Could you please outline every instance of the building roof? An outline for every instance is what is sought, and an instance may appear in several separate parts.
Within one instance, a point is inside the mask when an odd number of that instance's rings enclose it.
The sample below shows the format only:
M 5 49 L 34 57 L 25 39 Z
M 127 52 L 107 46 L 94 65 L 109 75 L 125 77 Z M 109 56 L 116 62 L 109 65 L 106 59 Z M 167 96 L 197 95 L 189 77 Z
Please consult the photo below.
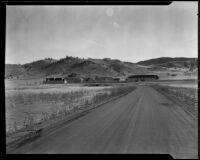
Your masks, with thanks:
M 134 78 L 147 77 L 159 77 L 156 75 L 131 75 L 127 77 L 130 78 Z

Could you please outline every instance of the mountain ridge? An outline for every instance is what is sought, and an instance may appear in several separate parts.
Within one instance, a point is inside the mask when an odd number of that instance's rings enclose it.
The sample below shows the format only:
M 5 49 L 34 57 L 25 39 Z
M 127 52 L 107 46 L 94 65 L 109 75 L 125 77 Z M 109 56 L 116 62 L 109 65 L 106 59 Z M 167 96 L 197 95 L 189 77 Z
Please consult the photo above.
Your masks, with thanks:
M 152 73 L 152 70 L 149 70 L 148 67 L 160 68 L 182 67 L 189 68 L 197 68 L 197 58 L 192 58 L 178 57 L 174 58 L 168 57 L 163 57 L 141 61 L 136 63 L 128 62 L 121 61 L 117 59 L 112 59 L 108 58 L 100 59 L 89 58 L 85 59 L 76 57 L 67 56 L 58 60 L 50 58 L 46 58 L 41 60 L 35 61 L 21 65 L 22 64 L 5 64 L 5 78 L 14 78 L 12 77 L 21 78 L 25 78 L 53 76 L 66 76 L 72 73 L 76 73 L 86 77 L 91 76 L 110 76 L 117 77 L 130 75 L 135 74 L 147 74 Z

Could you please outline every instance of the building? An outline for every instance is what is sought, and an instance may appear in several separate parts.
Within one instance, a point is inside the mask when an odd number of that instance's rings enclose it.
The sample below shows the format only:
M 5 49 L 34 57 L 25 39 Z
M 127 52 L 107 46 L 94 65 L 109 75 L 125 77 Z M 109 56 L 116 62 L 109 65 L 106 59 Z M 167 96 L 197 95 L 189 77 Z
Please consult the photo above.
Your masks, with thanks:
M 116 82 L 120 80 L 117 78 L 113 79 L 115 78 L 110 77 L 96 76 L 92 76 L 94 77 L 90 77 L 84 78 L 83 82 L 88 83 L 99 83 L 112 82 Z
M 106 77 L 100 76 L 102 77 L 96 76 L 95 75 L 94 81 L 98 83 L 105 82 L 113 82 L 118 80 L 116 78 L 115 81 L 113 77 Z
M 84 79 L 82 78 L 80 74 L 74 73 L 72 73 L 68 75 L 65 79 L 66 79 L 68 83 L 82 83 Z
M 121 82 L 125 82 L 126 81 L 126 77 L 119 77 L 119 81 Z
M 83 82 L 83 78 L 77 77 L 66 77 L 67 83 L 82 83 Z
M 87 83 L 91 83 L 95 82 L 95 77 L 85 77 L 84 79 L 83 77 L 83 82 Z
M 61 83 L 66 84 L 67 82 L 68 81 L 64 78 L 60 77 L 48 77 L 45 79 L 46 80 L 42 82 L 45 84 L 61 84 L 59 83 L 63 84 Z
M 115 82 L 119 82 L 120 80 L 120 78 L 113 78 L 114 83 Z
M 100 82 L 98 83 L 105 82 L 111 82 L 113 80 L 112 77 L 103 77 L 95 76 L 95 82 Z
M 130 82 L 145 81 L 157 80 L 160 78 L 156 75 L 130 75 L 132 76 L 128 76 L 126 79 L 126 81 Z

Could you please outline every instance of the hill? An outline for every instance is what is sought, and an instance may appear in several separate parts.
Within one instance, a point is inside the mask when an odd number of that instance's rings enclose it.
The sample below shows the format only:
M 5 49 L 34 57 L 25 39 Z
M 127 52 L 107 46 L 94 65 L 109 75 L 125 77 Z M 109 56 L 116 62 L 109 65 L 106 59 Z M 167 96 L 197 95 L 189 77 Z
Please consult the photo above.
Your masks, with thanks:
M 6 64 L 5 67 L 5 77 L 10 77 L 10 78 L 19 76 L 20 75 L 25 75 L 26 73 L 26 71 L 24 67 L 21 66 L 23 65 L 15 64 Z
M 49 76 L 66 76 L 70 74 L 75 73 L 84 77 L 89 77 L 97 75 L 98 76 L 107 76 L 118 77 L 131 75 L 138 74 L 149 74 L 168 75 L 173 70 L 179 72 L 179 74 L 185 73 L 187 71 L 193 71 L 197 70 L 198 62 L 197 58 L 188 58 L 180 57 L 176 58 L 164 57 L 142 61 L 137 63 L 125 62 L 115 59 L 106 58 L 102 59 L 94 59 L 90 58 L 86 59 L 75 57 L 71 57 L 67 56 L 59 60 L 51 59 L 53 58 L 48 58 L 21 65 L 19 64 L 5 64 L 5 78 L 18 79 L 42 78 Z
M 186 68 L 190 70 L 193 70 L 197 68 L 198 64 L 198 59 L 196 58 L 191 58 L 179 57 L 175 58 L 167 57 L 162 57 L 160 58 L 152 59 L 144 61 L 141 61 L 136 64 L 147 66 L 149 66 L 149 68 L 157 70 L 161 70 L 167 68 Z
M 40 78 L 48 76 L 66 76 L 72 73 L 80 74 L 82 76 L 96 76 L 94 75 L 103 76 L 114 76 L 112 77 L 124 76 L 132 74 L 144 74 L 148 72 L 146 68 L 140 67 L 136 64 L 129 62 L 123 62 L 119 60 L 111 59 L 107 58 L 101 59 L 83 59 L 76 57 L 70 57 L 68 56 L 59 60 L 48 58 L 30 63 L 28 63 L 21 65 L 16 65 L 6 64 L 5 71 L 5 77 L 8 78 Z

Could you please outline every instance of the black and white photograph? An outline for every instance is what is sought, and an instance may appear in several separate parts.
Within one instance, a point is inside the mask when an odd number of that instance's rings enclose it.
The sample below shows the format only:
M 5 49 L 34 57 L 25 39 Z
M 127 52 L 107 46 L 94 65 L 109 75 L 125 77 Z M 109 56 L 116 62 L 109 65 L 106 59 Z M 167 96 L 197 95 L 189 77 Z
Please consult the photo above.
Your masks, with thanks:
M 175 1 L 167 5 L 29 5 L 6 5 L 5 62 L 5 72 L 4 76 L 5 90 L 5 121 L 6 143 L 6 154 L 169 154 L 172 158 L 179 159 L 191 158 L 198 159 L 198 24 L 198 2 L 180 1 Z

